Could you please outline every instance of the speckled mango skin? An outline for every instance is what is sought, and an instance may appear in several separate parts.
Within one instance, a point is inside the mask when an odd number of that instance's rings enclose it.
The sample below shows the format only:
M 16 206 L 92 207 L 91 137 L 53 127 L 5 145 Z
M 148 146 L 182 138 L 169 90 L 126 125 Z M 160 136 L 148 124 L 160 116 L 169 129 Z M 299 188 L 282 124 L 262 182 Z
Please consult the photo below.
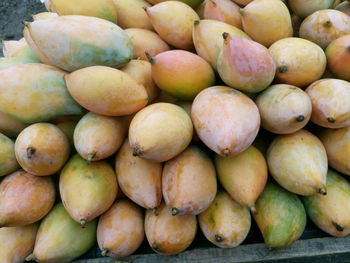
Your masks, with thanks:
M 196 7 L 197 6 L 202 2 L 204 1 L 202 0 L 178 0 L 192 7 Z M 170 0 L 148 0 L 146 1 L 154 5 L 162 2 L 168 1 Z
M 291 8 L 292 12 L 298 16 L 303 19 L 304 18 L 319 10 L 332 8 L 332 7 L 334 0 L 289 0 L 288 3 L 289 7 Z
M 9 138 L 4 135 L 4 134 L 0 133 L 0 150 L 1 148 L 0 155 L 0 176 L 4 176 L 13 172 L 19 169 L 20 167 L 16 159 L 14 148 L 14 142 Z
M 264 191 L 257 201 L 256 205 L 257 213 L 253 215 L 254 218 L 263 236 L 265 244 L 269 247 L 274 248 L 280 248 L 287 247 L 301 237 L 306 225 L 306 213 L 302 203 L 296 195 L 285 190 L 273 182 L 268 182 Z
M 9 41 L 3 41 L 3 51 L 4 57 L 14 57 L 27 58 L 33 61 L 33 62 L 40 63 L 40 61 L 32 50 L 27 43 L 23 37 L 22 39 L 21 39 L 17 41 L 13 40 Z
M 0 133 L 1 133 L 11 138 L 14 138 L 28 125 L 2 112 L 0 112 Z
M 350 52 L 349 48 L 350 44 L 350 35 L 345 35 L 331 42 L 328 46 L 325 52 L 327 57 L 328 67 L 329 70 L 339 78 L 348 81 L 350 81 L 350 72 L 349 68 L 350 62 Z
M 24 35 L 27 42 L 34 52 L 43 63 L 56 66 L 70 72 L 85 67 L 97 65 L 101 65 L 115 67 L 120 67 L 128 63 L 133 58 L 133 49 L 131 41 L 127 34 L 119 27 L 113 23 L 99 18 L 84 16 L 71 15 L 55 17 L 43 20 L 37 20 L 26 25 L 27 30 L 24 30 Z
M 320 229 L 329 234 L 336 237 L 342 237 L 348 235 L 350 232 L 350 183 L 340 175 L 329 169 L 327 176 L 327 196 L 316 195 L 302 198 L 306 210 L 309 217 Z
M 144 239 L 144 214 L 140 207 L 139 207 L 127 199 L 117 200 L 107 212 L 100 217 L 97 229 L 97 240 L 101 251 L 106 251 L 106 256 L 114 258 L 120 258 L 128 256 L 135 252 Z

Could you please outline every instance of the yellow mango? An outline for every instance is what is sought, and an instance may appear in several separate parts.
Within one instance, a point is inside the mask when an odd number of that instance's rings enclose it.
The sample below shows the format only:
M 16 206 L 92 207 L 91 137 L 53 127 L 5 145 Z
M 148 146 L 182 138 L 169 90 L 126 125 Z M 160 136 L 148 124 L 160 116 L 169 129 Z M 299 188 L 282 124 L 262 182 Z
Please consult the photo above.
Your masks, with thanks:
M 9 41 L 3 41 L 3 51 L 4 57 L 16 57 L 27 58 L 35 62 L 39 63 L 40 61 L 32 50 L 27 43 L 23 37 L 22 39 L 21 39 L 17 41 L 13 40 Z
M 349 68 L 350 62 L 350 54 L 349 50 L 350 42 L 350 35 L 345 35 L 334 40 L 330 43 L 325 51 L 327 58 L 328 65 L 328 69 L 335 75 L 339 78 L 350 82 L 350 72 Z M 346 1 L 349 5 L 350 8 L 350 3 Z
M 335 0 L 288 0 L 288 4 L 292 12 L 298 16 L 303 19 L 306 17 L 319 10 L 331 8 L 334 1 Z
M 2 112 L 0 112 L 0 132 L 9 137 L 15 137 L 28 125 Z
M 0 150 L 1 148 L 0 155 L 0 176 L 4 176 L 13 172 L 19 169 L 20 167 L 16 159 L 14 148 L 14 142 L 9 138 L 4 135 L 4 134 L 0 133 Z

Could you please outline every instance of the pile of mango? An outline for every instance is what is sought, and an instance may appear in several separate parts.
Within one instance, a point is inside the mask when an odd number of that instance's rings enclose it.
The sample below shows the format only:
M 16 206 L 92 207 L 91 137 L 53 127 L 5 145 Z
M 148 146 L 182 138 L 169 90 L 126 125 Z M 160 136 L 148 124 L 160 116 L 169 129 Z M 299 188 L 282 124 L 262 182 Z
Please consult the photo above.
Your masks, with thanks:
M 333 0 L 184 0 L 180 1 L 146 0 L 45 0 L 48 12 L 34 15 L 32 22 L 25 22 L 22 40 L 2 42 L 4 57 L 0 59 L 0 255 L 2 263 L 18 263 L 32 260 L 40 263 L 57 262 L 71 262 L 98 244 L 102 256 L 121 258 L 134 254 L 145 238 L 155 252 L 165 255 L 174 255 L 188 248 L 200 229 L 209 241 L 221 248 L 234 248 L 246 239 L 253 219 L 260 229 L 266 245 L 271 248 L 284 248 L 299 239 L 303 232 L 308 218 L 323 231 L 335 237 L 347 236 L 350 229 L 350 167 L 350 2 Z

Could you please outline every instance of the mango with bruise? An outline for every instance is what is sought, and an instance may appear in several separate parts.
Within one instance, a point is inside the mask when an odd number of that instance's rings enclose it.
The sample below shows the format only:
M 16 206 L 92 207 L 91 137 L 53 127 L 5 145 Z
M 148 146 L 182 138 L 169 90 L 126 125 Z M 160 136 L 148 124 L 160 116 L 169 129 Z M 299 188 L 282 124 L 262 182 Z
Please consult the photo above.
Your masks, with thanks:
M 0 155 L 0 176 L 4 176 L 13 172 L 19 169 L 20 167 L 16 159 L 14 147 L 14 142 L 9 138 L 4 135 L 4 134 L 0 133 L 0 150 L 1 148 Z

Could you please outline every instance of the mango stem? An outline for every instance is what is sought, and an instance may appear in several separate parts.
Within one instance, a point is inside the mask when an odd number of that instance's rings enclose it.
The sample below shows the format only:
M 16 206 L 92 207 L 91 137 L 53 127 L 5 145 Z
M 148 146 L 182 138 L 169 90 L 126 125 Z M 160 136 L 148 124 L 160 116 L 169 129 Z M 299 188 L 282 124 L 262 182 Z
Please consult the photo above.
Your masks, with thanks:
M 133 156 L 142 156 L 142 152 L 141 149 L 140 149 L 137 147 L 136 146 L 133 150 Z
M 217 234 L 215 236 L 215 240 L 220 243 L 224 241 L 224 238 L 221 236 Z
M 96 156 L 96 152 L 91 152 L 93 153 L 88 153 L 87 156 L 87 163 L 90 164 L 91 163 L 93 158 Z
M 303 122 L 305 119 L 306 118 L 302 115 L 300 115 L 296 117 L 296 121 L 299 122 Z
M 108 249 L 105 248 L 101 250 L 101 255 L 104 257 L 106 257 L 108 252 Z
M 180 210 L 176 208 L 172 208 L 171 213 L 172 211 L 172 216 L 175 216 L 179 214 L 180 212 Z
M 79 222 L 82 228 L 85 228 L 87 222 L 86 218 L 82 218 L 78 220 L 80 221 Z
M 328 117 L 327 120 L 329 123 L 334 123 L 337 121 L 332 117 Z
M 151 211 L 155 214 L 153 215 L 158 216 L 158 208 L 156 207 L 154 208 L 151 209 Z
M 325 186 L 321 186 L 323 187 L 319 188 L 318 193 L 322 194 L 323 195 L 327 195 L 327 191 Z
M 31 159 L 35 153 L 36 152 L 36 148 L 35 148 L 31 146 L 29 146 L 26 150 L 28 160 L 29 159 Z
M 194 23 L 195 27 L 196 26 L 200 24 L 200 20 L 195 20 Z
M 252 214 L 258 214 L 258 211 L 257 211 L 254 203 L 250 204 L 249 203 L 248 207 L 250 210 Z
M 334 222 L 331 223 L 335 226 L 336 230 L 340 232 L 344 231 L 344 226 L 341 225 Z
M 31 254 L 25 258 L 25 261 L 36 261 L 36 258 L 34 254 Z
M 148 60 L 152 65 L 155 64 L 156 60 L 147 52 L 149 51 L 145 51 L 145 54 Z

